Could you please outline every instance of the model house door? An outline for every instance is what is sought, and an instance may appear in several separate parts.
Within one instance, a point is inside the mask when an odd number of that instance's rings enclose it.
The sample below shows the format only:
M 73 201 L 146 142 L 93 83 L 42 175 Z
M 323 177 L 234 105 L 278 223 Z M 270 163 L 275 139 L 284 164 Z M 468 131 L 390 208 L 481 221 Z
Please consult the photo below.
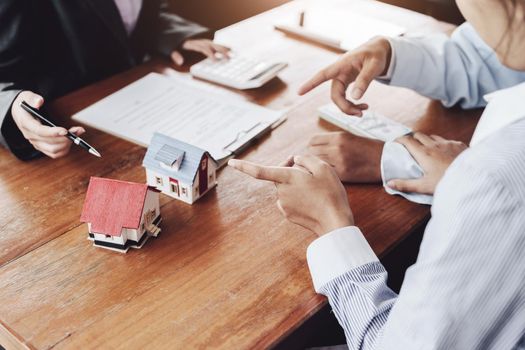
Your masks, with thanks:
M 181 196 L 180 195 L 179 183 L 178 180 L 171 178 L 170 179 L 170 188 L 171 192 L 177 195 L 177 196 Z
M 201 162 L 199 170 L 199 194 L 203 194 L 208 188 L 208 168 L 207 170 L 208 164 L 208 156 L 205 154 L 202 159 Z

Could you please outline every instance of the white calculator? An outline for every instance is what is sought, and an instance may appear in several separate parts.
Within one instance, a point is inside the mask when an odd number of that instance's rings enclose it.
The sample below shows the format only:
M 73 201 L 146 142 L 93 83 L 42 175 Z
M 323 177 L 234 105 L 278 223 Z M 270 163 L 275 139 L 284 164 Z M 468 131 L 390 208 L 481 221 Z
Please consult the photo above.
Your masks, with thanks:
M 240 90 L 256 88 L 260 87 L 276 76 L 282 70 L 287 67 L 287 63 L 280 62 L 276 63 L 262 61 L 238 55 L 232 54 L 229 59 L 220 58 L 216 62 L 208 58 L 194 65 L 190 69 L 191 75 L 197 78 Z
M 321 118 L 341 128 L 359 136 L 380 140 L 385 142 L 392 141 L 400 137 L 412 132 L 412 130 L 404 125 L 378 113 L 367 110 L 363 112 L 363 116 L 359 117 L 347 115 L 341 111 L 335 104 L 332 103 L 327 105 L 321 106 L 318 110 Z

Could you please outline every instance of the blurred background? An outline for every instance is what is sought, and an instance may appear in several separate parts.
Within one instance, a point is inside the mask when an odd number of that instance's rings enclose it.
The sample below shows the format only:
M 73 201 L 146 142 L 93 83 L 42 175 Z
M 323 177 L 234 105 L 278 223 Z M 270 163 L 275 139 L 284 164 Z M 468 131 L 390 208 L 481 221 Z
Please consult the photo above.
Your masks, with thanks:
M 288 0 L 223 0 L 219 1 L 215 0 L 170 0 L 175 13 L 187 18 L 198 22 L 208 27 L 216 30 L 227 26 L 284 3 L 288 2 Z M 384 2 L 403 7 L 429 15 L 441 20 L 456 24 L 462 23 L 463 19 L 456 5 L 454 0 L 381 0 Z M 201 10 L 206 8 L 206 12 Z

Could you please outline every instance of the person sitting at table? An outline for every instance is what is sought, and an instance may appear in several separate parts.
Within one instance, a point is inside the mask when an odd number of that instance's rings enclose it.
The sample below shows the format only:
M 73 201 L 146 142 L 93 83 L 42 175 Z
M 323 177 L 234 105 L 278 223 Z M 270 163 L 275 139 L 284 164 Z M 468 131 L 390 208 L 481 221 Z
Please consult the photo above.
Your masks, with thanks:
M 19 158 L 25 160 L 32 159 L 42 153 L 52 158 L 62 157 L 68 153 L 71 143 L 65 136 L 65 128 L 44 126 L 20 108 L 20 102 L 24 100 L 34 107 L 41 108 L 45 99 L 52 99 L 84 86 L 128 69 L 144 61 L 147 56 L 156 54 L 171 58 L 176 65 L 184 64 L 184 51 L 193 51 L 214 58 L 216 53 L 228 56 L 228 49 L 211 41 L 212 34 L 208 29 L 177 16 L 170 12 L 167 0 L 54 0 L 50 1 L 4 0 L 0 5 L 0 143 L 7 147 Z M 80 127 L 74 127 L 69 130 L 79 135 L 85 131 Z
M 327 296 L 337 318 L 345 332 L 349 349 L 521 349 L 525 348 L 525 159 L 525 82 L 505 89 L 496 85 L 486 90 L 499 90 L 487 96 L 488 103 L 477 126 L 470 146 L 449 164 L 446 147 L 437 147 L 441 139 L 418 133 L 401 140 L 421 166 L 434 197 L 431 219 L 426 227 L 416 263 L 407 270 L 399 295 L 386 286 L 387 273 L 354 221 L 346 192 L 333 166 L 312 155 L 294 156 L 279 167 L 268 167 L 237 160 L 230 161 L 231 166 L 253 177 L 274 182 L 278 192 L 278 207 L 289 220 L 313 231 L 319 236 L 307 248 L 307 259 L 316 292 Z M 462 12 L 493 52 L 476 60 L 462 56 L 465 64 L 447 60 L 447 51 L 420 50 L 423 41 L 405 42 L 413 54 L 411 70 L 422 73 L 430 63 L 437 72 L 455 71 L 448 80 L 431 73 L 419 75 L 421 87 L 431 91 L 445 90 L 441 85 L 452 86 L 453 82 L 469 91 L 479 86 L 468 79 L 467 67 L 480 67 L 491 62 L 493 55 L 508 69 L 525 70 L 525 0 L 457 0 Z M 477 95 L 465 92 L 462 98 L 467 105 L 478 104 Z
M 513 68 L 500 61 L 494 51 L 479 35 L 488 35 L 491 40 L 495 33 L 486 33 L 479 22 L 467 22 L 457 28 L 450 38 L 444 34 L 420 37 L 376 38 L 357 49 L 345 54 L 335 63 L 322 70 L 300 88 L 299 94 L 305 94 L 324 82 L 331 80 L 331 96 L 334 102 L 344 113 L 361 116 L 363 110 L 368 109 L 368 104 L 351 102 L 346 96 L 347 88 L 353 83 L 350 90 L 351 97 L 356 100 L 361 99 L 373 80 L 392 85 L 408 88 L 433 99 L 441 100 L 446 107 L 458 105 L 466 109 L 486 106 L 485 95 L 494 91 L 510 87 L 525 81 L 525 71 Z M 404 147 L 395 142 L 382 142 L 353 135 L 347 132 L 335 132 L 316 135 L 311 138 L 308 149 L 310 153 L 319 157 L 334 166 L 342 181 L 372 183 L 382 181 L 388 193 L 399 194 L 419 203 L 431 204 L 433 188 L 427 185 L 420 168 Z M 438 147 L 446 147 L 449 151 L 448 157 L 450 162 L 467 147 L 461 143 L 431 136 Z M 495 46 L 510 44 L 502 41 Z M 516 41 L 511 45 L 524 45 Z M 506 11 L 499 6 L 497 11 Z

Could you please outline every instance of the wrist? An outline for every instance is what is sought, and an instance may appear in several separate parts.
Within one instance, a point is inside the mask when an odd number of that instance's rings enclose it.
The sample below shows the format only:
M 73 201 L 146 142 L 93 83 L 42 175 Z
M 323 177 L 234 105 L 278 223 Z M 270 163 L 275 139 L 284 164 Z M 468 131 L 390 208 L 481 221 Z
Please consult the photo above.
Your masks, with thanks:
M 353 216 L 350 210 L 346 211 L 341 211 L 333 210 L 335 211 L 331 214 L 326 215 L 323 221 L 319 223 L 319 226 L 316 232 L 318 236 L 321 236 L 341 228 L 350 226 L 354 226 L 354 221 Z
M 383 60 L 385 64 L 384 65 L 383 70 L 380 76 L 383 76 L 387 74 L 391 63 L 392 61 L 392 48 L 389 40 L 383 37 L 379 37 L 381 38 L 378 38 L 378 43 L 381 47 L 381 51 L 383 54 Z

